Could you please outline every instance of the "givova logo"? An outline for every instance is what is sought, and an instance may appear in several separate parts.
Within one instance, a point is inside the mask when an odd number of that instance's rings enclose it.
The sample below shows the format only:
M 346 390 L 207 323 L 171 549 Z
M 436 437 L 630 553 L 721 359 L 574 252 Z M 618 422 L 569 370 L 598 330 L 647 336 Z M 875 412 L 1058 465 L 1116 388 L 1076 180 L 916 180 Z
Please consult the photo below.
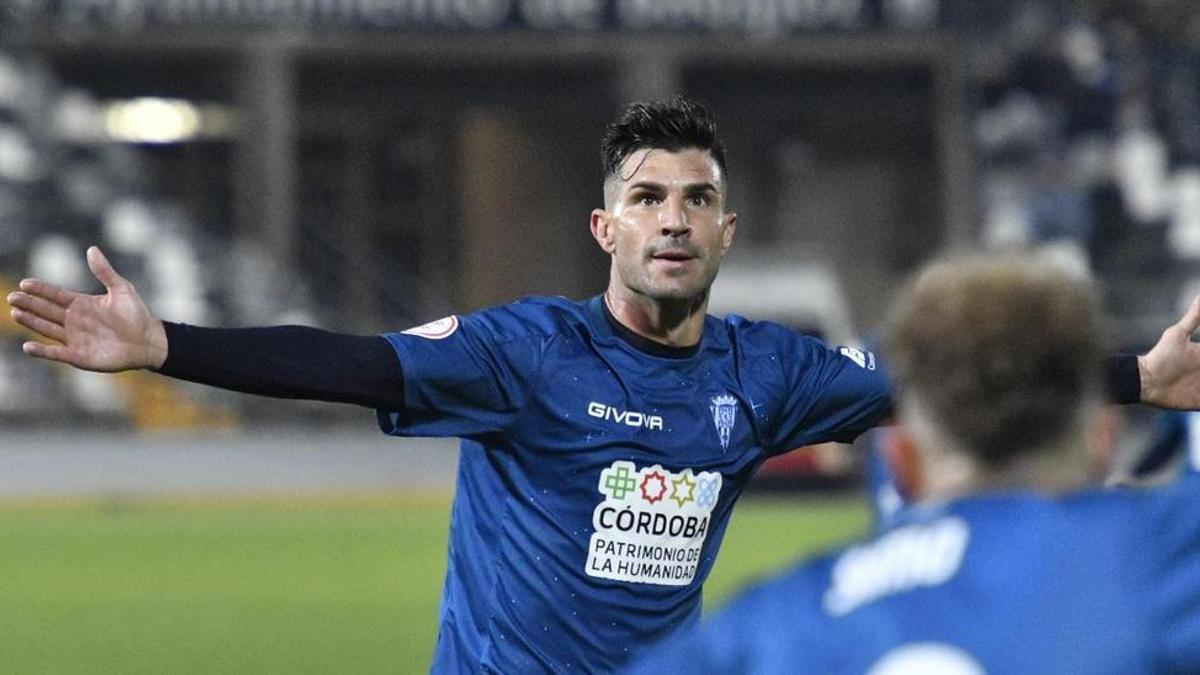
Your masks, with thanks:
M 694 579 L 704 541 L 709 530 L 711 511 L 719 499 L 722 477 L 718 472 L 695 473 L 689 467 L 680 472 L 671 472 L 658 465 L 640 468 L 630 461 L 617 461 L 601 472 L 597 490 L 606 497 L 593 511 L 594 532 L 591 538 L 585 572 L 590 576 L 631 582 L 670 585 L 687 585 Z
M 588 403 L 587 414 L 596 418 L 608 420 L 631 427 L 642 427 L 652 430 L 663 430 L 663 417 L 636 411 L 626 411 L 598 402 L 593 401 Z

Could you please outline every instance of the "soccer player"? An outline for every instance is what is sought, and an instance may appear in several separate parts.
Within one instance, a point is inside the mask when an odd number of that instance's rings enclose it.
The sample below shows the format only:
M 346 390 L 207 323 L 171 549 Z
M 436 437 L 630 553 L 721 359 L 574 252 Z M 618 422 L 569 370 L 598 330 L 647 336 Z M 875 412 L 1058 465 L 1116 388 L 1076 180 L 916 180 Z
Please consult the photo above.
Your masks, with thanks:
M 375 408 L 384 432 L 404 436 L 455 436 L 462 441 L 434 671 L 486 670 L 515 673 L 613 670 L 639 648 L 698 621 L 702 583 L 711 568 L 734 504 L 757 466 L 768 457 L 806 444 L 850 440 L 890 414 L 891 384 L 873 354 L 847 348 L 832 349 L 777 324 L 706 316 L 710 286 L 734 237 L 737 216 L 726 209 L 727 183 L 723 148 L 708 110 L 684 98 L 628 105 L 603 139 L 604 206 L 590 213 L 591 234 L 612 260 L 606 293 L 584 301 L 533 298 L 381 336 L 353 336 L 294 326 L 248 329 L 203 328 L 160 321 L 95 247 L 88 250 L 88 263 L 108 292 L 89 296 L 37 280 L 24 280 L 9 298 L 14 319 L 51 341 L 25 343 L 26 353 L 92 370 L 151 369 L 169 376 L 262 395 L 348 402 Z M 1200 355 L 1154 352 L 1119 360 L 1126 397 L 1172 407 L 1200 407 Z
M 789 673 L 1132 673 L 1195 672 L 1200 662 L 1200 480 L 1192 468 L 1172 486 L 1149 491 L 1082 488 L 1107 467 L 1115 446 L 1111 412 L 1102 407 L 1100 367 L 1101 315 L 1092 285 L 1049 264 L 1011 258 L 978 258 L 944 261 L 926 269 L 899 301 L 885 351 L 899 390 L 892 454 L 901 485 L 918 502 L 872 539 L 802 565 L 740 596 L 696 631 L 649 649 L 635 672 L 664 673 L 685 665 L 688 672 Z M 1200 324 L 1199 297 L 1159 344 L 1174 350 L 1195 350 L 1189 338 Z

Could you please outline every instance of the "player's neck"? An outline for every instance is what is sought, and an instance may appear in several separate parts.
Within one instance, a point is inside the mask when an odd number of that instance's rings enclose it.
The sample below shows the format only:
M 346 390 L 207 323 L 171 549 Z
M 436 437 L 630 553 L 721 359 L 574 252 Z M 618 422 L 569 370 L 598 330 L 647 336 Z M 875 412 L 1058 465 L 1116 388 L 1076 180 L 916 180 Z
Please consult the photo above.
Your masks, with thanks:
M 956 453 L 941 458 L 937 463 L 937 470 L 926 473 L 921 501 L 945 501 L 976 493 L 1010 491 L 1033 492 L 1050 495 L 1059 494 L 1084 487 L 1093 481 L 1084 453 L 1074 446 L 1059 447 L 1038 449 L 998 467 L 983 466 L 969 457 Z M 956 455 L 956 461 L 947 461 Z
M 674 347 L 690 347 L 698 344 L 702 337 L 707 303 L 707 292 L 698 298 L 686 301 L 670 302 L 655 300 L 646 296 L 619 292 L 610 287 L 605 293 L 604 298 L 610 313 L 622 325 L 634 333 L 655 342 Z

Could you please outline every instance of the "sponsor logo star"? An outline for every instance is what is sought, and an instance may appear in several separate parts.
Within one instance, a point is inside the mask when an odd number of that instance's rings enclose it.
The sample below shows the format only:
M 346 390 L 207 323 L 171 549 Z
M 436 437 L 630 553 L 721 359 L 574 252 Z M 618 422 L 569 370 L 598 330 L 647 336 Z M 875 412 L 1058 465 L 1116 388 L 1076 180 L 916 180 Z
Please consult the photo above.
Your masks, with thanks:
M 671 481 L 672 485 L 672 491 L 671 498 L 681 507 L 694 500 L 694 494 L 696 486 L 696 482 L 691 479 L 691 472 L 689 468 L 677 478 Z
M 640 487 L 643 499 L 648 503 L 652 504 L 662 500 L 666 494 L 667 490 L 667 482 L 665 476 L 656 470 L 645 475 Z M 656 488 L 650 486 L 652 482 L 657 484 Z

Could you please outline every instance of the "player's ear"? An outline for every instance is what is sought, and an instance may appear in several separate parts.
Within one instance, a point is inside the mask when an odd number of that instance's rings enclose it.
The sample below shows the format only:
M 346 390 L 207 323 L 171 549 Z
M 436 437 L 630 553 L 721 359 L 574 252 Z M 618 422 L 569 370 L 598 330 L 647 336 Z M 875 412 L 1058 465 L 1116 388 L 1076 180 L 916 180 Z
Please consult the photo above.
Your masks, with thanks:
M 923 488 L 923 478 L 918 447 L 909 430 L 899 424 L 890 428 L 883 444 L 884 455 L 895 479 L 897 489 L 906 502 L 914 502 L 920 499 Z
M 1122 413 L 1117 405 L 1105 405 L 1097 412 L 1089 430 L 1089 441 L 1087 445 L 1089 477 L 1097 482 L 1101 481 L 1111 473 L 1114 467 L 1119 442 Z
M 613 233 L 612 214 L 606 210 L 597 208 L 591 212 L 590 223 L 591 232 L 594 238 L 603 250 L 610 255 L 615 251 L 615 244 L 613 240 Z
M 729 212 L 724 214 L 725 226 L 722 235 L 722 255 L 728 252 L 733 242 L 736 231 L 737 215 L 735 212 Z

